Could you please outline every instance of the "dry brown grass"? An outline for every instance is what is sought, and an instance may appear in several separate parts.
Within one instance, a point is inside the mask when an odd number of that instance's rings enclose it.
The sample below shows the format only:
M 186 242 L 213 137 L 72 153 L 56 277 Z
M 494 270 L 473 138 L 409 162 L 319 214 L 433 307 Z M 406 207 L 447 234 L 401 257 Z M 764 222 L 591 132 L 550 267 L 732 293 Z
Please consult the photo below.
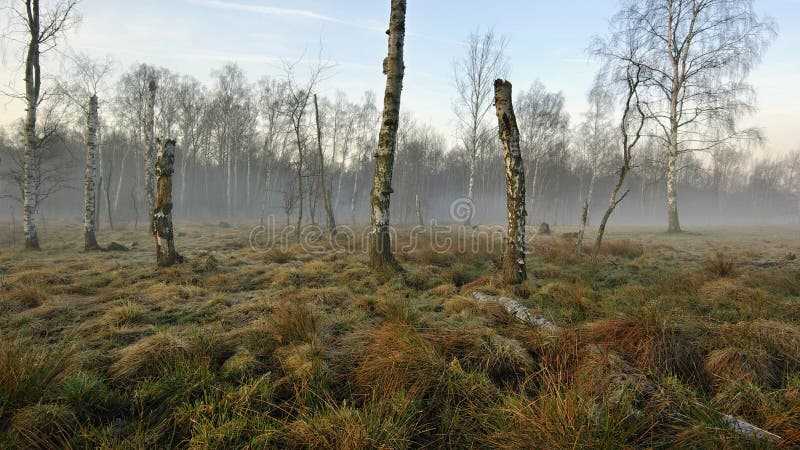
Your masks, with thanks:
M 433 251 L 425 235 L 416 250 L 398 256 L 407 271 L 401 278 L 369 273 L 366 256 L 329 250 L 312 255 L 296 245 L 283 252 L 260 253 L 242 245 L 245 223 L 225 230 L 213 224 L 208 227 L 190 227 L 178 244 L 190 262 L 168 269 L 155 269 L 149 247 L 119 254 L 79 252 L 80 227 L 59 230 L 76 252 L 60 245 L 29 254 L 1 255 L 3 307 L 0 323 L 0 441 L 12 448 L 537 448 L 740 448 L 736 433 L 725 429 L 713 411 L 734 414 L 785 438 L 777 448 L 793 448 L 800 441 L 800 265 L 784 259 L 785 248 L 800 242 L 788 235 L 764 237 L 740 233 L 667 236 L 660 233 L 616 234 L 605 245 L 598 265 L 575 253 L 570 240 L 537 236 L 529 259 L 530 281 L 512 287 L 496 275 L 497 254 L 490 252 Z M 513 297 L 562 326 L 556 331 L 531 328 L 516 321 L 500 304 L 475 302 L 470 295 L 476 290 Z M 733 272 L 708 265 L 710 246 L 736 256 Z M 28 290 L 44 299 L 24 305 L 24 296 L 14 290 Z M 129 231 L 115 231 L 111 239 L 127 242 Z M 137 241 L 150 242 L 140 229 Z
M 24 309 L 36 308 L 46 303 L 49 298 L 49 295 L 41 289 L 30 285 L 20 287 L 12 288 L 0 294 L 5 302 L 7 302 L 18 305 Z

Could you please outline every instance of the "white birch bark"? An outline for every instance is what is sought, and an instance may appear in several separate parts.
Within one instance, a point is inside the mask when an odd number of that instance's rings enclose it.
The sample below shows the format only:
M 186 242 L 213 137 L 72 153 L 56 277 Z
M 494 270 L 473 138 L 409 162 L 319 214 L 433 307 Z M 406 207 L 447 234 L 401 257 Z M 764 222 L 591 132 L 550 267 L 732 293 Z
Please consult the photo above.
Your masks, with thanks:
M 155 131 L 155 106 L 157 86 L 155 80 L 151 79 L 148 84 L 148 91 L 145 130 L 145 190 L 148 208 L 148 211 L 153 211 L 155 196 L 154 190 L 155 184 L 155 156 L 156 152 Z
M 387 78 L 385 91 L 383 117 L 379 137 L 374 178 L 371 194 L 371 229 L 369 250 L 372 269 L 396 271 L 400 268 L 392 253 L 390 231 L 390 196 L 392 192 L 392 179 L 397 133 L 400 116 L 400 104 L 404 72 L 403 48 L 405 35 L 406 0 L 392 0 L 390 22 L 388 33 L 388 55 L 383 64 L 383 71 Z
M 39 1 L 35 1 L 30 4 L 28 9 L 30 38 L 25 65 L 25 77 L 27 110 L 25 124 L 25 132 L 26 144 L 23 157 L 23 229 L 25 237 L 25 249 L 39 249 L 39 243 L 35 220 L 35 215 L 37 207 L 36 202 L 37 197 L 36 192 L 37 183 L 35 166 L 37 163 L 35 154 L 38 149 L 38 138 L 36 134 L 37 111 L 41 86 L 39 37 L 40 31 Z
M 98 97 L 94 95 L 89 98 L 89 103 L 87 111 L 87 149 L 84 187 L 85 187 L 84 228 L 85 241 L 84 246 L 85 250 L 94 250 L 99 248 L 96 239 L 95 231 L 96 217 L 96 204 L 97 194 L 96 190 L 97 166 L 97 131 L 99 126 L 98 111 Z
M 319 166 L 318 171 L 318 178 L 319 187 L 323 193 L 323 198 L 326 215 L 326 224 L 329 232 L 332 236 L 336 236 L 336 228 L 335 219 L 331 203 L 331 198 L 330 191 L 326 185 L 325 180 L 325 171 L 324 167 L 325 163 L 322 147 L 322 136 L 321 125 L 319 115 L 318 103 L 316 94 L 314 94 L 314 101 L 317 135 L 318 162 Z
M 525 196 L 525 177 L 519 141 L 519 132 L 513 108 L 512 97 L 512 83 L 499 79 L 495 81 L 495 103 L 499 127 L 499 135 L 503 146 L 506 177 L 508 216 L 508 238 L 502 264 L 503 279 L 509 283 L 519 283 L 527 279 L 527 274 L 525 260 L 525 225 L 526 221 Z

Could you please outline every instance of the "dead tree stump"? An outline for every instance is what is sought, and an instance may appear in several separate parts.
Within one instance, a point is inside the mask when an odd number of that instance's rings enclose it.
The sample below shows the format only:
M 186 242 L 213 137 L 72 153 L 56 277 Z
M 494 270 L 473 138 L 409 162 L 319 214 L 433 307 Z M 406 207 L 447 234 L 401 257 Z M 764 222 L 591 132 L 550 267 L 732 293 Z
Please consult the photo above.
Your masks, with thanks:
M 504 151 L 507 193 L 508 217 L 508 239 L 503 257 L 502 266 L 503 279 L 508 283 L 519 283 L 527 280 L 527 274 L 525 260 L 525 224 L 526 220 L 525 197 L 525 180 L 522 157 L 519 143 L 520 137 L 512 102 L 512 83 L 499 79 L 494 84 L 496 110 L 499 128 L 499 135 Z
M 152 232 L 156 247 L 157 265 L 164 267 L 183 262 L 183 258 L 174 248 L 174 232 L 172 220 L 172 179 L 174 160 L 175 140 L 165 140 L 157 139 L 158 150 L 155 168 L 156 182 L 156 195 L 152 218 Z

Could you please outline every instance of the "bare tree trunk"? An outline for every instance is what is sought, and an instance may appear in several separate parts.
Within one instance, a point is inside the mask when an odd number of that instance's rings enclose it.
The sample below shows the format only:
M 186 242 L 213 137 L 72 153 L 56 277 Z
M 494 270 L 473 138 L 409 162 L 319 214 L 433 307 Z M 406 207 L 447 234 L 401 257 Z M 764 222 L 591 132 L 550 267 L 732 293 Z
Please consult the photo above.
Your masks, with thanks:
M 15 210 L 13 206 L 10 208 L 11 210 L 12 232 L 11 237 L 11 246 L 12 250 L 16 248 L 16 225 Z
M 531 216 L 535 221 L 536 217 L 535 218 L 536 205 L 537 185 L 539 177 L 539 172 L 540 158 L 536 158 L 534 165 L 533 178 L 531 184 Z
M 379 136 L 374 179 L 371 194 L 371 222 L 372 228 L 369 247 L 371 267 L 375 270 L 397 271 L 401 269 L 392 253 L 390 229 L 390 196 L 393 191 L 391 186 L 397 133 L 400 117 L 400 104 L 404 71 L 403 51 L 405 32 L 406 0 L 392 0 L 388 42 L 388 55 L 383 64 L 383 71 L 387 78 L 385 93 L 383 117 Z
M 96 216 L 96 184 L 95 184 L 97 169 L 96 157 L 97 147 L 97 131 L 99 126 L 98 113 L 98 100 L 96 94 L 89 98 L 87 114 L 87 150 L 84 187 L 85 187 L 84 231 L 84 250 L 95 250 L 99 248 L 97 243 L 95 234 Z
M 477 154 L 477 149 L 473 149 L 470 159 L 469 170 L 468 186 L 467 195 L 467 205 L 469 210 L 466 216 L 465 223 L 466 227 L 471 227 L 471 222 L 474 215 L 474 203 L 473 196 Z
M 39 0 L 34 0 L 29 7 L 29 29 L 31 37 L 28 49 L 25 66 L 25 77 L 27 108 L 25 127 L 26 144 L 24 153 L 23 172 L 23 228 L 25 236 L 25 249 L 39 249 L 39 244 L 35 221 L 36 206 L 36 192 L 35 167 L 37 163 L 35 154 L 38 149 L 38 139 L 36 132 L 37 111 L 41 84 L 39 38 L 40 40 L 40 25 Z
M 122 162 L 121 160 L 121 165 L 119 177 L 117 183 L 114 202 L 114 210 L 115 214 L 118 214 L 119 200 L 125 173 L 125 163 L 131 148 L 128 148 L 123 155 Z
M 619 171 L 619 176 L 610 196 L 609 205 L 601 221 L 598 231 L 592 257 L 593 264 L 597 262 L 606 226 L 610 216 L 620 202 L 622 202 L 629 192 L 627 189 L 618 199 L 617 197 L 623 185 L 630 168 L 632 150 L 639 141 L 645 122 L 645 116 L 642 110 L 637 91 L 640 81 L 641 67 L 636 66 L 632 74 L 632 67 L 627 69 L 628 92 L 620 127 L 622 137 L 623 163 Z M 628 125 L 634 106 L 639 115 L 637 127 L 633 135 L 629 134 Z
M 583 203 L 581 218 L 581 225 L 576 242 L 576 252 L 581 255 L 583 251 L 583 241 L 588 220 L 589 213 L 593 192 L 595 182 L 596 170 L 592 169 L 591 177 L 589 183 L 589 188 L 587 196 Z
M 174 162 L 175 140 L 159 140 L 158 143 L 159 149 L 156 161 L 155 172 L 157 179 L 157 187 L 154 210 L 152 216 L 152 232 L 156 247 L 156 255 L 157 265 L 164 267 L 183 262 L 183 258 L 174 248 L 174 232 L 172 220 L 173 205 L 172 200 L 172 178 Z
M 181 203 L 181 207 L 185 209 L 185 194 L 186 188 L 187 174 L 188 152 L 184 151 L 184 154 L 181 158 L 181 168 L 180 181 L 181 179 L 180 188 L 180 194 L 179 198 Z
M 609 202 L 609 206 L 604 214 L 599 226 L 592 257 L 593 262 L 596 262 L 598 257 L 608 220 L 619 203 L 622 202 L 629 192 L 626 190 L 622 195 L 617 198 L 626 178 L 627 174 L 630 171 L 629 164 L 626 160 L 620 170 L 618 180 L 612 191 Z
M 678 213 L 676 185 L 678 151 L 677 144 L 677 124 L 674 125 L 670 135 L 669 144 L 668 164 L 666 176 L 667 188 L 668 229 L 668 232 L 673 233 L 681 232 Z
M 359 173 L 361 168 L 359 162 L 359 167 L 355 168 L 354 180 L 353 189 L 351 197 L 351 214 L 352 224 L 355 225 L 356 223 L 356 200 L 358 187 L 358 183 Z
M 104 190 L 106 202 L 108 220 L 109 224 L 109 229 L 113 231 L 113 222 L 111 205 L 110 196 L 110 187 L 111 183 L 110 181 L 106 183 Z M 113 171 L 113 159 L 112 162 L 111 167 L 109 171 L 109 181 Z
M 499 127 L 499 135 L 503 146 L 506 176 L 508 217 L 508 238 L 502 264 L 502 270 L 504 281 L 511 283 L 519 283 L 527 280 L 527 274 L 525 260 L 525 225 L 526 221 L 525 196 L 525 176 L 519 142 L 519 133 L 512 103 L 512 83 L 499 79 L 495 81 L 495 103 Z
M 316 120 L 318 153 L 319 165 L 318 171 L 319 177 L 319 186 L 323 193 L 324 205 L 326 213 L 326 222 L 328 230 L 331 235 L 336 235 L 336 228 L 335 219 L 331 203 L 330 192 L 325 186 L 324 163 L 324 159 L 322 147 L 322 135 L 318 106 L 317 96 L 315 93 L 314 98 L 314 103 Z
M 337 189 L 336 199 L 334 209 L 338 209 L 340 205 L 341 198 L 342 186 L 343 177 L 345 169 L 345 158 L 347 151 L 347 142 L 344 143 L 345 148 L 342 153 L 342 161 L 340 165 L 340 168 L 338 176 Z
M 232 176 L 231 157 L 230 152 L 226 157 L 226 216 L 229 220 L 231 216 L 232 196 Z
M 298 213 L 297 222 L 295 233 L 299 241 L 301 234 L 302 225 L 303 207 L 303 195 L 302 172 L 302 156 L 298 156 L 296 171 L 298 195 Z M 298 148 L 302 155 L 301 147 L 303 145 L 298 141 Z M 299 139 L 299 129 L 296 132 L 298 140 Z
M 424 222 L 421 210 L 421 206 L 420 201 L 418 193 L 416 196 L 415 194 L 415 204 L 416 212 L 418 223 L 420 226 L 424 226 Z
M 150 79 L 148 87 L 148 92 L 145 131 L 145 144 L 146 148 L 145 157 L 145 188 L 148 210 L 152 211 L 154 207 L 155 197 L 154 189 L 155 185 L 155 156 L 156 152 L 155 131 L 155 106 L 157 86 L 155 79 Z
M 99 174 L 99 179 L 96 187 L 94 191 L 94 202 L 95 210 L 94 212 L 95 234 L 100 231 L 100 215 L 102 203 L 98 200 L 103 188 L 103 183 L 102 168 L 98 166 L 97 171 Z
M 264 194 L 261 211 L 261 225 L 263 226 L 265 221 L 266 209 L 267 211 L 269 200 L 271 183 L 271 179 L 272 169 L 270 168 L 267 172 L 265 178 L 265 187 Z
M 246 158 L 246 182 L 245 203 L 245 207 L 248 213 L 251 205 L 251 201 L 250 197 L 251 193 L 251 156 L 249 151 L 247 151 Z

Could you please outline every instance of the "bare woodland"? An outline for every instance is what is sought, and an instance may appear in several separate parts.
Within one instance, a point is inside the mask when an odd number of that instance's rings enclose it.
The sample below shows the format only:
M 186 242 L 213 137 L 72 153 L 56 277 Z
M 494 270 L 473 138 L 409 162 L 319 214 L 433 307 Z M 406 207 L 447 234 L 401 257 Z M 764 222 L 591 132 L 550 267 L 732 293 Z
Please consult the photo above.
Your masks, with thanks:
M 406 39 L 412 36 L 415 1 L 386 0 L 386 53 L 373 69 L 385 77 L 383 95 L 368 89 L 357 99 L 336 88 L 335 65 L 319 54 L 281 62 L 270 75 L 250 74 L 234 62 L 211 70 L 210 82 L 143 62 L 128 67 L 71 51 L 67 38 L 81 20 L 79 0 L 10 0 L 4 41 L 20 64 L 19 89 L 2 93 L 25 106 L 25 116 L 0 131 L 0 207 L 9 212 L 9 248 L 0 251 L 0 441 L 19 448 L 682 448 L 789 448 L 800 443 L 800 305 L 800 268 L 794 249 L 800 220 L 800 148 L 767 155 L 759 128 L 745 126 L 758 105 L 750 77 L 778 35 L 774 20 L 757 14 L 752 0 L 621 0 L 605 31 L 592 39 L 586 52 L 599 69 L 586 90 L 586 111 L 576 118 L 567 112 L 566 97 L 539 80 L 523 86 L 515 76 L 511 38 L 480 26 L 464 34 L 448 80 L 454 130 L 441 130 L 416 117 L 402 93 L 413 70 Z M 757 231 L 692 232 L 696 226 L 760 225 Z M 269 232 L 281 236 L 267 245 L 254 238 Z M 17 249 L 18 211 L 25 245 Z M 144 247 L 134 237 L 153 239 Z

